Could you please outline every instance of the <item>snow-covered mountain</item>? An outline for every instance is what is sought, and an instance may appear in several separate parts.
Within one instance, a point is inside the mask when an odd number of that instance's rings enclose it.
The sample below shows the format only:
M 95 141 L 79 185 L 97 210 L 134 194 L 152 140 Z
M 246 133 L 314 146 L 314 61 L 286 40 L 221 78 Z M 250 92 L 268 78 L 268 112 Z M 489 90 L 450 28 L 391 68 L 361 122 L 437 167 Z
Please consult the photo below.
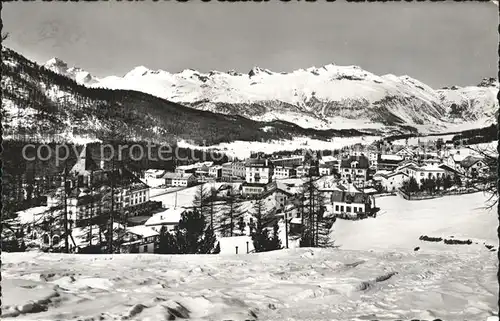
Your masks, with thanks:
M 364 70 L 357 66 L 340 66 L 331 64 L 318 68 L 301 69 L 288 73 L 279 73 L 257 67 L 252 68 L 248 74 L 213 71 L 205 73 L 190 69 L 177 73 L 172 73 L 162 70 L 151 70 L 143 66 L 136 67 L 122 77 L 111 76 L 100 79 L 94 78 L 80 69 L 52 67 L 66 64 L 53 62 L 61 60 L 53 59 L 47 63 L 50 69 L 67 76 L 82 84 L 93 87 L 136 90 L 198 109 L 232 115 L 238 115 L 261 121 L 285 120 L 306 128 L 325 129 L 355 128 L 383 130 L 412 127 L 423 133 L 461 130 L 486 126 L 495 122 L 495 114 L 498 109 L 496 94 L 499 88 L 498 81 L 491 79 L 484 80 L 480 85 L 461 88 L 455 86 L 436 90 L 409 76 L 396 76 L 391 74 L 379 76 Z
M 78 67 L 68 67 L 67 63 L 58 58 L 52 58 L 44 64 L 44 67 L 52 71 L 67 77 L 74 80 L 81 85 L 92 85 L 98 82 L 98 79 L 94 77 L 88 72 Z
M 324 141 L 329 141 L 334 137 L 366 136 L 362 132 L 354 130 L 321 130 L 306 129 L 296 125 L 280 121 L 270 122 L 260 122 L 239 116 L 216 113 L 194 109 L 140 91 L 91 88 L 91 84 L 98 81 L 80 68 L 69 68 L 61 60 L 53 59 L 45 66 L 40 66 L 12 50 L 3 47 L 1 69 L 2 104 L 1 115 L 4 139 L 21 135 L 33 139 L 60 139 L 72 141 L 76 139 L 95 140 L 121 137 L 123 139 L 175 143 L 181 141 L 206 146 L 211 144 L 228 143 L 236 141 L 251 141 L 292 140 L 296 138 L 318 139 Z

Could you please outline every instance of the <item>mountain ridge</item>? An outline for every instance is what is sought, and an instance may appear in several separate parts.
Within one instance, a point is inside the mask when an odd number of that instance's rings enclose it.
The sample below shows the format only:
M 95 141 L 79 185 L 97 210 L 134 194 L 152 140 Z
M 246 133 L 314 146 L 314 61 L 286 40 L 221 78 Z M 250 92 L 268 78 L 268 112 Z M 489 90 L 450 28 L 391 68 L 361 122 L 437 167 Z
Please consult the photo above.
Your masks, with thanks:
M 91 137 L 88 139 L 104 139 L 114 135 L 140 140 L 176 143 L 181 140 L 191 141 L 197 144 L 213 144 L 238 140 L 254 141 L 280 139 L 291 139 L 295 137 L 307 137 L 325 140 L 340 136 L 358 136 L 366 134 L 355 130 L 323 130 L 305 129 L 294 124 L 281 121 L 267 122 L 259 122 L 237 115 L 226 115 L 195 109 L 142 92 L 130 90 L 94 88 L 77 84 L 76 72 L 85 72 L 78 68 L 69 69 L 69 75 L 61 75 L 61 67 L 66 68 L 65 63 L 54 59 L 51 66 L 39 66 L 15 51 L 2 47 L 2 123 L 4 139 L 23 134 L 32 139 L 59 136 L 70 140 L 76 137 Z
M 212 71 L 204 73 L 189 68 L 177 73 L 172 73 L 162 70 L 151 70 L 144 66 L 135 67 L 122 77 L 110 76 L 99 79 L 95 77 L 79 80 L 73 77 L 78 82 L 89 87 L 136 90 L 198 109 L 231 115 L 239 115 L 258 121 L 282 120 L 295 123 L 305 128 L 321 129 L 358 128 L 384 132 L 407 126 L 414 127 L 423 133 L 439 132 L 488 126 L 495 121 L 494 116 L 498 109 L 496 94 L 499 88 L 497 80 L 485 79 L 477 86 L 443 88 L 435 90 L 418 80 L 406 75 L 400 76 L 389 74 L 378 76 L 362 69 L 358 66 L 340 66 L 333 63 L 320 67 L 311 67 L 290 72 L 274 72 L 268 69 L 255 66 L 247 73 Z M 71 72 L 58 71 L 72 78 Z

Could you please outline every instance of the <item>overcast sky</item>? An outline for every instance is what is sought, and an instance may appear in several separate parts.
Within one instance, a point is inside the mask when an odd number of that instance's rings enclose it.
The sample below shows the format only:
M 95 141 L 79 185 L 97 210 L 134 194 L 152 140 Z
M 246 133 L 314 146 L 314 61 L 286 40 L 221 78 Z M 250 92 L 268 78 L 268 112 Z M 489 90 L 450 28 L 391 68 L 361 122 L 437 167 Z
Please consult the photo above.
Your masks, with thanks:
M 44 62 L 53 57 L 59 57 L 71 66 L 76 65 L 99 77 L 114 75 L 122 76 L 136 66 L 143 65 L 149 68 L 177 72 L 190 68 L 206 72 L 211 70 L 248 72 L 254 65 L 279 72 L 334 63 L 341 65 L 357 65 L 376 74 L 409 75 L 434 87 L 450 85 L 476 85 L 483 77 L 497 77 L 498 9 L 493 3 L 466 2 L 462 3 L 448 2 L 442 3 L 420 2 L 404 3 L 328 3 L 321 1 L 314 3 L 285 3 L 273 0 L 268 3 L 223 3 L 215 1 L 204 3 L 198 0 L 185 3 L 148 1 L 141 3 L 118 2 L 100 3 L 15 2 L 3 4 L 2 16 L 5 30 L 11 34 L 5 45 L 38 62 Z

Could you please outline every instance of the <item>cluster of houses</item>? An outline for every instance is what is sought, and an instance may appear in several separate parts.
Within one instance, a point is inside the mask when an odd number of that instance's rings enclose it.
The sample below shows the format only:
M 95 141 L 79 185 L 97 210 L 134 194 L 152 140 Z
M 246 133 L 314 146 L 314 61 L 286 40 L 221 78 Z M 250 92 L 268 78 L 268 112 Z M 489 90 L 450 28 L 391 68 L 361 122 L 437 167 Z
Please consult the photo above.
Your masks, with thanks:
M 354 147 L 348 150 L 343 150 L 336 155 L 307 158 L 303 155 L 288 155 L 284 157 L 271 157 L 259 156 L 242 161 L 236 161 L 219 164 L 204 162 L 179 166 L 173 171 L 150 169 L 137 176 L 125 168 L 119 168 L 112 171 L 88 158 L 84 149 L 76 163 L 68 173 L 71 178 L 49 193 L 44 213 L 37 213 L 38 217 L 62 208 L 64 204 L 70 226 L 78 235 L 87 226 L 98 223 L 100 217 L 112 208 L 119 222 L 116 228 L 123 229 L 121 249 L 126 252 L 154 252 L 161 228 L 174 229 L 187 208 L 175 207 L 165 208 L 162 203 L 150 200 L 150 187 L 180 189 L 211 182 L 238 184 L 238 193 L 242 201 L 254 198 L 273 198 L 276 214 L 289 218 L 291 227 L 302 225 L 301 208 L 295 204 L 305 176 L 314 176 L 328 213 L 337 216 L 371 216 L 377 211 L 373 194 L 379 192 L 381 186 L 383 191 L 393 192 L 402 187 L 404 181 L 412 177 L 420 184 L 426 179 L 457 175 L 472 177 L 483 175 L 487 169 L 485 160 L 466 149 L 448 149 L 441 151 L 423 149 L 419 146 L 391 146 L 382 151 L 371 146 L 367 148 Z M 54 246 L 52 240 L 55 232 L 59 243 L 60 231 L 52 231 L 50 237 L 36 230 L 37 225 L 32 223 L 33 232 Z M 87 241 L 72 242 L 76 248 L 85 246 Z

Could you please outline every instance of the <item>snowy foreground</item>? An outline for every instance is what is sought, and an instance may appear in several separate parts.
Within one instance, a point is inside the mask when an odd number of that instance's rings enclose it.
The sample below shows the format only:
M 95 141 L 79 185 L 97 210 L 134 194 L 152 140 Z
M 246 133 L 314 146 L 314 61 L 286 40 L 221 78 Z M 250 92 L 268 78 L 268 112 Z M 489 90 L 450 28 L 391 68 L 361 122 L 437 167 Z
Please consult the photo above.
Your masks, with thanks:
M 15 320 L 166 320 L 188 318 L 194 320 L 426 320 L 499 320 L 487 317 L 497 314 L 498 284 L 496 274 L 498 267 L 497 252 L 486 248 L 485 243 L 498 248 L 496 233 L 497 220 L 495 212 L 484 209 L 485 196 L 481 193 L 430 200 L 408 202 L 397 196 L 379 198 L 376 203 L 383 209 L 377 218 L 358 221 L 338 221 L 333 225 L 337 249 L 294 249 L 255 254 L 189 255 L 78 255 L 27 253 L 2 254 L 3 319 L 16 316 Z M 418 240 L 419 235 L 474 240 L 472 245 L 449 245 Z

